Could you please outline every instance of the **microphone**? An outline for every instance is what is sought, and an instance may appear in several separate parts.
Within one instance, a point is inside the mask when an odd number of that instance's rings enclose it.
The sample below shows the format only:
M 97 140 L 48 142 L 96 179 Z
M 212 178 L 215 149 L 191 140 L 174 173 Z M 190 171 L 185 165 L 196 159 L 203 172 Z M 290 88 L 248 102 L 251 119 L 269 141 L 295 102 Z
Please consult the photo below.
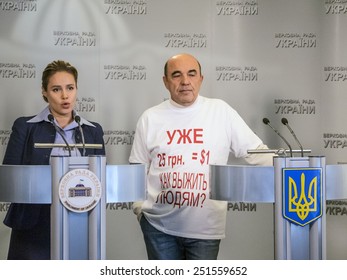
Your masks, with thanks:
M 301 144 L 297 138 L 294 132 L 291 128 L 288 123 L 288 120 L 286 118 L 282 118 L 281 122 L 287 127 L 292 135 L 299 146 L 301 150 L 301 156 L 303 157 L 304 155 L 303 148 Z
M 51 122 L 55 129 L 57 133 L 61 136 L 64 141 L 69 152 L 69 156 L 71 157 L 71 148 L 68 143 L 66 139 L 60 130 L 59 126 L 58 128 L 54 121 L 54 118 L 52 114 L 49 114 L 48 116 L 48 120 Z
M 286 139 L 273 127 L 270 124 L 270 122 L 268 118 L 263 118 L 263 123 L 267 125 L 274 131 L 275 131 L 275 132 L 287 145 L 290 151 L 290 155 L 292 158 L 292 149 L 290 145 Z
M 85 156 L 86 151 L 85 146 L 85 140 L 83 130 L 80 122 L 81 120 L 80 116 L 76 115 L 75 114 L 74 119 L 77 122 L 81 136 L 82 140 L 83 150 L 82 156 Z

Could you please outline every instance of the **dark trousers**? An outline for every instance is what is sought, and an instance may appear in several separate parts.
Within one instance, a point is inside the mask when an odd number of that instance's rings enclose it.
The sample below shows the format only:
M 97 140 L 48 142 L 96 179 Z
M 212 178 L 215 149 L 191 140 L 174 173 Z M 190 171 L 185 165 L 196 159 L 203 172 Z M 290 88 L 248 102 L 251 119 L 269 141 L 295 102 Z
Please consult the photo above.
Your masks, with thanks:
M 50 205 L 46 205 L 49 207 L 44 207 L 41 211 L 40 216 L 39 223 L 32 228 L 23 230 L 12 229 L 8 254 L 8 260 L 48 260 L 51 258 L 50 253 L 50 213 L 49 209 Z

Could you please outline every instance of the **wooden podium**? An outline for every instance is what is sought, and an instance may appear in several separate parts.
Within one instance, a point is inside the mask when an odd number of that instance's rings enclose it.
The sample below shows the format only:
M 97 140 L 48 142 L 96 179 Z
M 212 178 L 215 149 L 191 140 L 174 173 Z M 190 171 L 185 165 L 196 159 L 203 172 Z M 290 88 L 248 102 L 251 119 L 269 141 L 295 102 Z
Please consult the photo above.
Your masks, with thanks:
M 51 204 L 51 259 L 59 260 L 70 259 L 91 259 L 96 260 L 105 259 L 106 253 L 106 204 L 116 202 L 128 202 L 146 199 L 145 166 L 141 164 L 131 165 L 106 165 L 106 158 L 102 156 L 76 157 L 65 157 L 53 156 L 50 165 L 0 165 L 0 201 L 5 202 L 37 204 Z
M 347 199 L 347 165 L 325 165 L 325 157 L 313 157 L 274 157 L 274 165 L 267 167 L 263 166 L 219 165 L 210 165 L 210 174 L 211 199 L 240 202 L 269 203 L 274 203 L 274 224 L 275 234 L 274 238 L 275 252 L 275 259 L 282 260 L 319 260 L 326 259 L 326 201 Z M 309 189 L 308 195 L 304 189 L 307 184 Z M 296 216 L 300 217 L 298 222 Z

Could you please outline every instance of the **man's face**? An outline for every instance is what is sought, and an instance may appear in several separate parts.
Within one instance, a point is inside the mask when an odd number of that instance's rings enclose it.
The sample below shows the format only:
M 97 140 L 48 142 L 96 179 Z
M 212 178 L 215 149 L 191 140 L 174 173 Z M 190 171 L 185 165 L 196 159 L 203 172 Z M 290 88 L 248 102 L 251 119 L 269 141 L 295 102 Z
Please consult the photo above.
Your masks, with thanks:
M 200 72 L 199 65 L 196 59 L 189 55 L 184 54 L 182 55 L 174 56 L 168 61 L 167 68 L 167 74 L 163 78 L 164 83 L 166 87 L 170 93 L 172 100 L 179 104 L 183 106 L 189 106 L 194 103 L 198 96 L 203 77 Z

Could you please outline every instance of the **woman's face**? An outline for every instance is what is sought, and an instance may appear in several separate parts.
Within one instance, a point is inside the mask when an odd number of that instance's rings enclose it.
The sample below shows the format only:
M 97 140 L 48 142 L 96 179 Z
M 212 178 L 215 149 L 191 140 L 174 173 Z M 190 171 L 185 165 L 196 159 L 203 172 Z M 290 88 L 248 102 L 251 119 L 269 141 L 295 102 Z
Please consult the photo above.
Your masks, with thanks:
M 72 117 L 72 111 L 75 106 L 77 94 L 77 87 L 76 82 L 73 75 L 67 72 L 62 71 L 56 73 L 51 76 L 48 83 L 47 90 L 43 90 L 42 94 L 47 98 L 49 104 L 50 110 L 54 117 L 64 117 L 68 116 Z

